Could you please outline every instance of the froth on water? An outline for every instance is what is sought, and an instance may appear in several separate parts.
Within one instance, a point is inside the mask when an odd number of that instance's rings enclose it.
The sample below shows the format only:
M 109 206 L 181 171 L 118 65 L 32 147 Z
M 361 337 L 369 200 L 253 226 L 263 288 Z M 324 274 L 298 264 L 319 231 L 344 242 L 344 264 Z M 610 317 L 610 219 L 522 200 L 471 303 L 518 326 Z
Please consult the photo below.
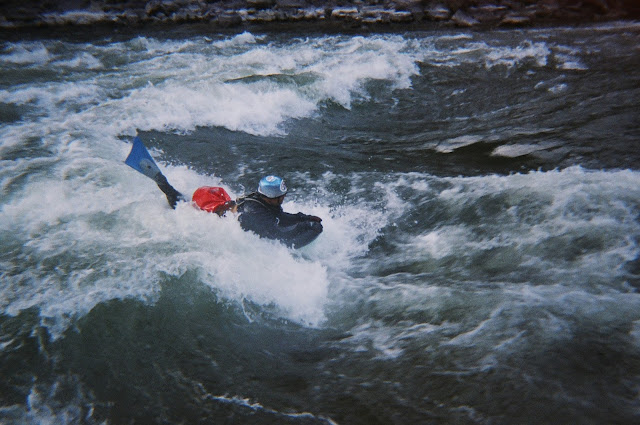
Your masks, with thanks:
M 640 175 L 637 170 L 637 28 L 615 26 L 579 29 L 314 36 L 283 34 L 196 35 L 174 38 L 139 34 L 79 42 L 69 39 L 3 42 L 0 46 L 0 371 L 8 378 L 0 399 L 0 421 L 133 422 L 198 422 L 202 417 L 266 423 L 547 423 L 632 422 L 637 416 L 639 321 L 638 277 Z M 170 182 L 188 197 L 198 186 L 220 185 L 235 197 L 252 191 L 263 174 L 283 174 L 290 189 L 283 208 L 321 216 L 325 231 L 313 244 L 296 251 L 241 230 L 235 216 L 220 217 L 197 210 L 188 201 L 171 210 L 153 182 L 122 164 L 135 133 L 141 136 Z

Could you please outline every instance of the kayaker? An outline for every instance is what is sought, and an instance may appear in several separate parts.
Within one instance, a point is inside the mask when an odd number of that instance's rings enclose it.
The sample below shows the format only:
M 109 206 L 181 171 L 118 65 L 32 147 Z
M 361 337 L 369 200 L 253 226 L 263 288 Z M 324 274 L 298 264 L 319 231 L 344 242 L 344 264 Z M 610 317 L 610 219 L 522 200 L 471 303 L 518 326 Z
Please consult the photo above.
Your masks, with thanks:
M 323 230 L 322 219 L 316 216 L 300 213 L 294 214 L 284 212 L 281 206 L 287 193 L 287 188 L 283 179 L 277 176 L 269 175 L 260 180 L 257 191 L 238 199 L 237 204 L 238 219 L 242 228 L 248 231 L 252 231 L 261 237 L 278 240 L 291 247 L 298 248 L 308 244 L 316 238 Z
M 228 210 L 239 214 L 238 219 L 242 228 L 247 231 L 251 231 L 264 238 L 278 240 L 291 247 L 298 248 L 306 245 L 315 239 L 323 230 L 322 219 L 316 216 L 301 213 L 293 214 L 284 212 L 281 206 L 287 193 L 287 188 L 283 179 L 277 176 L 269 175 L 260 180 L 257 191 L 233 201 L 224 189 L 220 187 L 201 187 L 195 191 L 192 198 L 194 202 L 200 209 L 223 216 Z
M 233 201 L 226 191 L 220 187 L 200 187 L 194 192 L 192 199 L 195 205 L 202 210 L 222 215 L 229 211 L 237 212 L 241 227 L 245 230 L 254 232 L 261 237 L 278 240 L 291 247 L 298 248 L 306 245 L 315 239 L 323 230 L 322 219 L 316 216 L 308 215 L 302 213 L 292 214 L 284 212 L 281 206 L 287 192 L 287 188 L 283 179 L 277 176 L 269 175 L 260 180 L 257 191 Z M 186 201 L 185 197 L 170 184 L 160 170 L 139 137 L 135 137 L 130 152 L 125 161 L 127 165 L 146 176 L 154 180 L 166 197 L 171 208 L 175 209 L 179 201 Z

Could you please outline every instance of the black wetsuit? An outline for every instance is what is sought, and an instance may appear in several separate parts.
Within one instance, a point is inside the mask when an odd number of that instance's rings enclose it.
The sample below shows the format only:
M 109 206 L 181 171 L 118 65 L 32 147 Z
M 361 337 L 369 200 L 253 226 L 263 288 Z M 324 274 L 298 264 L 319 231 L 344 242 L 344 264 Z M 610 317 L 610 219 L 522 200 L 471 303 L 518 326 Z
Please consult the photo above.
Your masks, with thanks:
M 240 225 L 245 230 L 253 231 L 261 237 L 278 240 L 291 247 L 299 248 L 310 243 L 324 230 L 319 218 L 301 213 L 293 214 L 284 212 L 282 207 L 268 204 L 261 199 L 260 195 L 253 193 L 239 199 L 238 208 Z
M 169 204 L 173 210 L 175 209 L 178 201 L 182 200 L 183 201 L 187 199 L 183 195 L 170 185 L 166 178 L 162 173 L 158 172 L 153 178 L 156 183 L 161 190 L 165 195 Z

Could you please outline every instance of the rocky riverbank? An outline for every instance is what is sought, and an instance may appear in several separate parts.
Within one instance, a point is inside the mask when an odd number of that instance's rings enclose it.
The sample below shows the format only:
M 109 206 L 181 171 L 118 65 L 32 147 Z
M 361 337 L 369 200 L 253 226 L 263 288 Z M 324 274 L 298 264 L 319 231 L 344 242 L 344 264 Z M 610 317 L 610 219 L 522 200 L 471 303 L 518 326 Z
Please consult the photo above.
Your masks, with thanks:
M 176 23 L 205 23 L 215 28 L 227 28 L 275 25 L 282 26 L 299 23 L 339 29 L 379 28 L 385 26 L 401 26 L 417 28 L 435 26 L 479 27 L 520 26 L 555 24 L 575 24 L 640 18 L 640 2 L 633 0 L 381 0 L 326 1 L 306 0 L 235 0 L 227 1 L 205 0 L 153 0 L 149 1 L 133 0 L 4 0 L 0 6 L 0 27 L 9 28 L 77 26 L 100 24 L 121 25 L 146 25 Z

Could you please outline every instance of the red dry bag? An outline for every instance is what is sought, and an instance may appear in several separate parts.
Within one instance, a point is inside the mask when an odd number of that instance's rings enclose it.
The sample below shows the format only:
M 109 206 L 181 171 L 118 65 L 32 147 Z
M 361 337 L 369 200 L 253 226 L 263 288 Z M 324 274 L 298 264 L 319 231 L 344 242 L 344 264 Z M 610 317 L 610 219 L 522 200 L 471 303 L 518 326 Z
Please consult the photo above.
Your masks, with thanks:
M 192 199 L 200 209 L 209 212 L 213 212 L 221 214 L 235 204 L 235 203 L 224 189 L 220 187 L 209 187 L 205 186 L 197 189 L 193 194 Z

